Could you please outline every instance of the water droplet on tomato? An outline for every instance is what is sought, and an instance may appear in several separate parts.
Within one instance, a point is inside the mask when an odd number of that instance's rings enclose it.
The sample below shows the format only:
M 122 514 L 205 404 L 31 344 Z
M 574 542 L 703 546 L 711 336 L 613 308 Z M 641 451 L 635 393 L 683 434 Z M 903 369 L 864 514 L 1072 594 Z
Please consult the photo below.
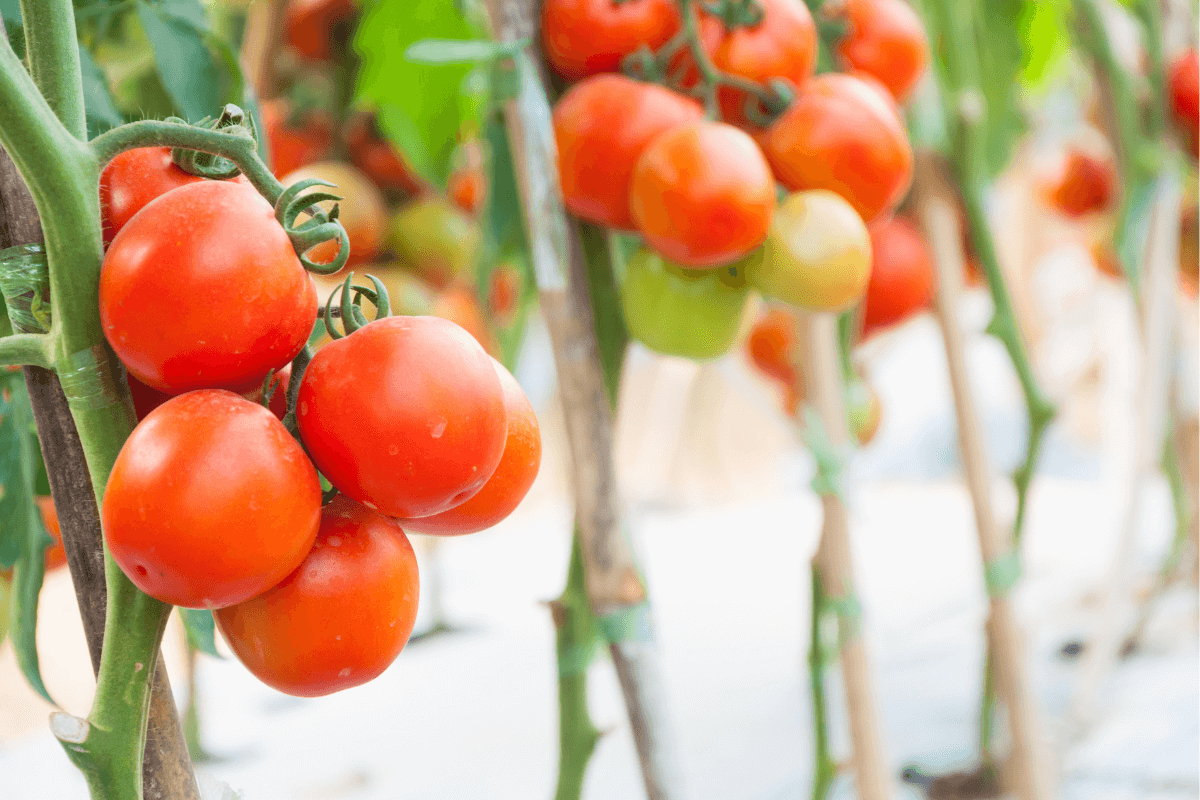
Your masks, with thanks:
M 436 439 L 442 436 L 447 426 L 447 420 L 444 418 L 440 418 L 435 423 L 430 424 L 430 433 L 432 437 Z

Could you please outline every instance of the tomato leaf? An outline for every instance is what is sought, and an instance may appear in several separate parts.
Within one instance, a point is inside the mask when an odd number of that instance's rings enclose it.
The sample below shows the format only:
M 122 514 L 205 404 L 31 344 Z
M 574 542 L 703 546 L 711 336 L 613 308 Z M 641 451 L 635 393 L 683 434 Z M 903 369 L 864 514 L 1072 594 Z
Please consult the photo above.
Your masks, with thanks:
M 179 112 L 189 120 L 194 122 L 217 111 L 221 104 L 221 75 L 206 41 L 207 31 L 196 23 L 197 18 L 193 6 L 199 8 L 199 20 L 203 21 L 203 9 L 196 3 L 179 0 L 153 5 L 145 0 L 139 0 L 136 7 L 139 19 L 153 47 L 157 70 L 163 85 Z
M 95 62 L 87 48 L 79 45 L 79 54 L 81 66 L 82 84 L 89 138 L 123 123 L 124 119 L 117 107 L 103 72 Z
M 217 650 L 215 643 L 215 621 L 211 611 L 202 609 L 177 608 L 184 627 L 189 646 L 203 653 L 219 658 L 223 658 Z
M 487 179 L 488 192 L 487 207 L 483 228 L 485 253 L 495 258 L 484 259 L 493 261 L 513 253 L 524 253 L 528 248 L 523 213 L 518 191 L 511 152 L 502 116 L 498 114 L 490 114 L 487 119 L 484 128 L 484 135 L 490 151 L 489 172 Z

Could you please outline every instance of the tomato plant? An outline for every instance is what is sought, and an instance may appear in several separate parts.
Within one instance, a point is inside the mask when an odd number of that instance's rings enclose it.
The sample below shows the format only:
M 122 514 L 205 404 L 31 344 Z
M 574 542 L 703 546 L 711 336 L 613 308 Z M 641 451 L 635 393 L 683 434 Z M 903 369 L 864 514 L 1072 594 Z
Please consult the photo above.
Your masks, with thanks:
M 441 197 L 429 196 L 412 202 L 393 214 L 388 224 L 387 245 L 401 263 L 435 286 L 441 287 L 466 274 L 473 268 L 479 253 L 481 237 L 479 226 L 460 210 Z
M 255 598 L 217 610 L 214 615 L 220 632 L 240 661 L 261 681 L 278 690 L 294 696 L 316 697 L 362 684 L 378 676 L 395 660 L 408 640 L 416 619 L 419 594 L 419 575 L 414 551 L 399 523 L 344 496 L 338 496 L 321 510 L 319 530 L 303 561 L 281 581 Z
M 904 0 L 846 0 L 838 11 L 839 17 L 847 23 L 848 31 L 838 45 L 838 56 L 853 70 L 869 74 L 884 85 L 897 102 L 903 102 L 921 77 L 928 62 L 928 43 L 922 22 L 911 6 Z
M 281 181 L 286 187 L 307 179 L 321 179 L 333 185 L 335 193 L 343 199 L 338 202 L 340 220 L 350 239 L 350 253 L 347 266 L 368 262 L 379 252 L 386 233 L 387 211 L 384 201 L 378 190 L 368 177 L 354 167 L 340 162 L 327 161 L 310 164 L 284 176 Z M 320 244 L 308 251 L 307 256 L 318 263 L 327 263 L 337 255 L 340 243 L 330 240 Z M 328 211 L 333 205 L 333 201 L 324 201 L 320 206 Z
M 664 44 L 681 28 L 681 17 L 673 0 L 547 0 L 541 4 L 541 32 L 544 51 L 550 66 L 563 78 L 574 81 L 600 73 L 617 71 L 622 58 L 643 46 L 656 48 Z
M 923 236 L 912 223 L 900 217 L 893 217 L 871 227 L 870 234 L 873 259 L 869 281 L 864 298 L 862 315 L 864 335 L 898 323 L 929 306 L 934 293 L 934 270 L 932 258 Z
M 127 439 L 113 466 L 101 510 L 106 545 L 126 575 L 138 588 L 155 598 L 188 608 L 221 608 L 261 594 L 296 568 L 311 546 L 319 524 L 321 492 L 317 474 L 298 444 L 269 410 L 223 390 L 199 390 L 172 399 L 150 413 Z

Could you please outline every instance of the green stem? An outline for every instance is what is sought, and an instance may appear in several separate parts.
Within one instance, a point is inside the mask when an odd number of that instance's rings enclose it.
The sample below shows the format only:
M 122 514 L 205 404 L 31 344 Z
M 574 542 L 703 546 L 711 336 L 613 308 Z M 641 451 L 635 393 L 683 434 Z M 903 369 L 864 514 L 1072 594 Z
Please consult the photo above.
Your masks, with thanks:
M 20 4 L 24 28 L 27 56 L 33 81 L 67 130 L 78 139 L 86 139 L 86 121 L 82 89 L 80 62 L 73 7 L 67 0 L 21 0 Z
M 853 346 L 857 324 L 857 308 L 852 308 L 838 315 L 839 353 L 839 358 L 844 382 L 847 386 L 858 378 L 853 361 Z
M 50 334 L 20 333 L 0 337 L 0 366 L 27 365 L 49 368 L 53 363 L 54 342 Z
M 1169 579 L 1177 566 L 1187 541 L 1192 522 L 1190 505 L 1185 478 L 1182 473 L 1174 433 L 1170 430 L 1164 442 L 1161 467 L 1168 481 L 1172 498 L 1175 521 L 1175 532 L 1172 543 L 1160 567 L 1160 580 L 1164 582 Z M 1174 420 L 1171 420 L 1170 428 L 1174 426 Z
M 989 644 L 985 650 L 983 684 L 981 696 L 979 722 L 979 749 L 981 760 L 981 770 L 986 771 L 992 770 L 995 764 L 994 755 L 992 749 L 996 702 L 996 692 L 993 660 L 989 639 Z
M 829 741 L 827 717 L 828 712 L 825 694 L 824 674 L 826 665 L 825 650 L 821 635 L 821 629 L 826 607 L 826 597 L 820 580 L 819 571 L 814 563 L 811 568 L 811 602 L 809 664 L 814 734 L 814 768 L 811 800 L 823 800 L 828 795 L 837 771 L 837 766 L 831 754 Z

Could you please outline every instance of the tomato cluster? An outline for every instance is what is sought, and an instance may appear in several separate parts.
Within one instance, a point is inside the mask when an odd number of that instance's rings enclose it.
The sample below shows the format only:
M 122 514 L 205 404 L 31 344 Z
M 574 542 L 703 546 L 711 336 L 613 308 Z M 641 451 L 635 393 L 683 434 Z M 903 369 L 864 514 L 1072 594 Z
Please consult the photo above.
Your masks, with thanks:
M 100 314 L 106 337 L 126 367 L 139 422 L 112 466 L 101 509 L 105 541 L 114 559 L 134 584 L 152 597 L 183 607 L 213 609 L 222 634 L 243 663 L 266 684 L 295 695 L 316 696 L 363 683 L 381 673 L 401 651 L 415 623 L 419 586 L 415 556 L 404 529 L 440 535 L 466 534 L 491 527 L 513 511 L 530 488 L 540 464 L 540 435 L 532 408 L 512 376 L 463 328 L 439 316 L 382 316 L 368 323 L 354 304 L 341 309 L 346 332 L 301 361 L 307 368 L 293 375 L 290 363 L 305 349 L 318 315 L 317 291 L 269 203 L 242 180 L 206 180 L 183 172 L 158 150 L 134 151 L 117 157 L 104 172 L 104 225 L 113 232 L 100 272 Z M 347 280 L 345 294 L 365 295 L 386 312 L 384 291 L 352 289 Z M 322 477 L 338 491 L 323 505 Z M 260 402 L 264 385 L 272 392 L 268 403 Z M 334 326 L 327 310 L 322 325 Z
M 552 110 L 563 199 L 568 211 L 583 220 L 641 236 L 644 248 L 629 261 L 620 291 L 631 335 L 658 352 L 696 359 L 719 357 L 734 343 L 751 291 L 791 304 L 828 312 L 848 308 L 864 295 L 871 275 L 871 224 L 884 222 L 904 197 L 912 177 L 913 155 L 896 103 L 906 97 L 925 68 L 928 48 L 921 23 L 903 0 L 859 0 L 837 6 L 846 31 L 835 54 L 852 74 L 815 74 L 818 47 L 816 23 L 802 0 L 703 4 L 688 27 L 671 0 L 546 0 L 542 6 L 542 45 L 551 66 L 570 85 Z M 617 72 L 622 69 L 640 75 L 665 75 L 661 83 L 644 82 Z

